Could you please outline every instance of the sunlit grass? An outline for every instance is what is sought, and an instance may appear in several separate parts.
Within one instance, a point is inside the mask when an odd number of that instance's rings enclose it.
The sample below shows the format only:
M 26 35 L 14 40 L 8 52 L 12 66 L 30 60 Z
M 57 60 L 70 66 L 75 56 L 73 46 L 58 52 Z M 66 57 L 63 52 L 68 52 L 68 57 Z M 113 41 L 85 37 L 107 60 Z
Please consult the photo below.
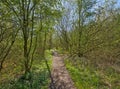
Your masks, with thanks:
M 75 67 L 72 62 L 66 59 L 65 62 L 67 68 L 70 74 L 72 79 L 73 79 L 74 83 L 77 88 L 78 89 L 120 89 L 120 85 L 119 87 L 120 82 L 119 79 L 120 79 L 120 75 L 114 71 L 111 67 L 109 67 L 104 70 L 102 70 L 95 68 L 94 67 L 89 65 L 81 66 L 80 65 L 84 65 L 79 62 L 79 65 L 79 66 L 76 65 Z

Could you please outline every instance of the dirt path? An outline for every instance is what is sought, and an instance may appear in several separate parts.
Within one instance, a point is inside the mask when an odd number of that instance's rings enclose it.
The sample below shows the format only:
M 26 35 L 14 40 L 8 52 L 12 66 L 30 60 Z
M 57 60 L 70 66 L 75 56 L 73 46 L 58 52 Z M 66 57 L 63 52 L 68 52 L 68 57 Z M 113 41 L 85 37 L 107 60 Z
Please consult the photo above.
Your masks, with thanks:
M 55 87 L 57 87 L 54 89 L 76 89 L 74 86 L 74 84 L 71 78 L 70 77 L 69 73 L 68 73 L 67 69 L 66 69 L 62 58 L 57 56 L 54 56 L 53 58 L 53 62 L 52 67 L 53 67 L 52 71 L 52 75 Z

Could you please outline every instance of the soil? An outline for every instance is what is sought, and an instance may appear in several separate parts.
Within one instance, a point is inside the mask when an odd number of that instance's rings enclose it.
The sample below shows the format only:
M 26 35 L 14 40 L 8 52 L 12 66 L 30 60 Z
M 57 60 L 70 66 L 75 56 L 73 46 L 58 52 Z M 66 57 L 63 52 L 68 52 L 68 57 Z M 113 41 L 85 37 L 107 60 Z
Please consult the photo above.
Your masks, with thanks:
M 76 89 L 72 80 L 65 66 L 63 58 L 57 55 L 56 54 L 53 58 L 52 69 L 52 78 L 53 76 L 54 89 Z

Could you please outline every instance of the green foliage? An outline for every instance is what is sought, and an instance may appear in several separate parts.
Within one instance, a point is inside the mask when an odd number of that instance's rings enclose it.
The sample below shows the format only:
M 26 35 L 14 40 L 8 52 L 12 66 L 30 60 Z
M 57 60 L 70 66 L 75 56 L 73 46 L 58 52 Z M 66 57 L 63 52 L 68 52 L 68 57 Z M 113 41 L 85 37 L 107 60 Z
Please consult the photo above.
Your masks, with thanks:
M 33 63 L 32 71 L 26 75 L 18 75 L 18 77 L 16 77 L 12 79 L 11 78 L 8 82 L 7 79 L 5 83 L 1 83 L 0 88 L 1 89 L 48 89 L 50 81 L 49 76 L 48 70 L 47 68 L 44 60 L 40 61 L 39 56 L 37 60 L 36 58 Z M 51 61 L 52 63 L 51 57 L 52 59 L 51 52 L 47 50 L 46 53 L 46 57 L 48 61 L 49 66 L 51 67 Z M 14 71 L 18 72 L 18 69 L 14 70 Z M 5 78 L 5 74 L 3 74 L 4 76 Z
M 119 89 L 120 81 L 117 79 L 120 79 L 119 71 L 120 47 L 120 25 L 119 27 L 120 21 L 120 17 L 119 8 L 115 7 L 116 3 L 111 0 L 110 1 L 106 0 L 105 2 L 98 2 L 95 0 L 71 0 L 73 1 L 67 0 L 32 0 L 0 0 L 0 74 L 1 72 L 0 87 L 2 89 L 47 89 L 49 84 L 49 71 L 48 64 L 51 69 L 51 62 L 52 54 L 50 50 L 54 48 L 61 54 L 70 54 L 74 56 L 78 55 L 79 57 L 83 56 L 89 58 L 89 61 L 83 59 L 83 60 L 79 59 L 75 60 L 66 61 L 66 65 L 76 86 L 79 89 L 104 89 L 108 88 L 113 89 Z M 101 6 L 97 4 L 103 3 L 104 4 Z M 2 67 L 3 69 L 1 73 Z
M 76 87 L 79 89 L 97 89 L 98 87 L 99 77 L 96 73 L 95 71 L 89 69 L 89 67 L 79 68 L 79 69 L 73 66 L 72 65 L 69 61 L 66 60 L 66 66 L 74 82 Z
M 110 88 L 114 89 L 118 89 L 120 88 L 119 85 L 119 80 L 120 76 L 118 72 L 114 72 L 116 71 L 110 66 L 111 67 L 106 67 L 104 70 L 96 66 L 93 66 L 93 64 L 90 64 L 89 60 L 87 65 L 82 62 L 82 61 L 77 59 L 77 64 L 78 62 L 79 66 L 78 65 L 77 66 L 75 62 L 71 62 L 71 61 L 67 59 L 65 60 L 66 66 L 74 82 L 76 87 L 78 88 L 76 89 L 106 89 Z
M 47 71 L 47 69 L 43 69 L 45 70 L 38 73 L 30 73 L 30 75 L 27 75 L 33 77 L 29 80 L 25 80 L 21 79 L 17 80 L 19 79 L 13 80 L 11 80 L 11 82 L 0 85 L 0 89 L 47 89 L 49 82 L 48 83 L 49 75 Z

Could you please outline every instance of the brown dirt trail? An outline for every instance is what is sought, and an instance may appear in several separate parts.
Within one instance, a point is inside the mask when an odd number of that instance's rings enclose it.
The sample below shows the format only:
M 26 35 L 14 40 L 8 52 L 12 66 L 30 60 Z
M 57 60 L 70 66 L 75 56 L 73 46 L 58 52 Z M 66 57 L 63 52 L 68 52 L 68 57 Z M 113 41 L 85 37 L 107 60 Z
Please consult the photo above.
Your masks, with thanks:
M 65 67 L 64 62 L 62 58 L 57 56 L 55 56 L 53 57 L 52 70 L 52 75 L 55 88 L 56 89 L 76 89 L 74 86 L 74 84 L 66 68 Z

